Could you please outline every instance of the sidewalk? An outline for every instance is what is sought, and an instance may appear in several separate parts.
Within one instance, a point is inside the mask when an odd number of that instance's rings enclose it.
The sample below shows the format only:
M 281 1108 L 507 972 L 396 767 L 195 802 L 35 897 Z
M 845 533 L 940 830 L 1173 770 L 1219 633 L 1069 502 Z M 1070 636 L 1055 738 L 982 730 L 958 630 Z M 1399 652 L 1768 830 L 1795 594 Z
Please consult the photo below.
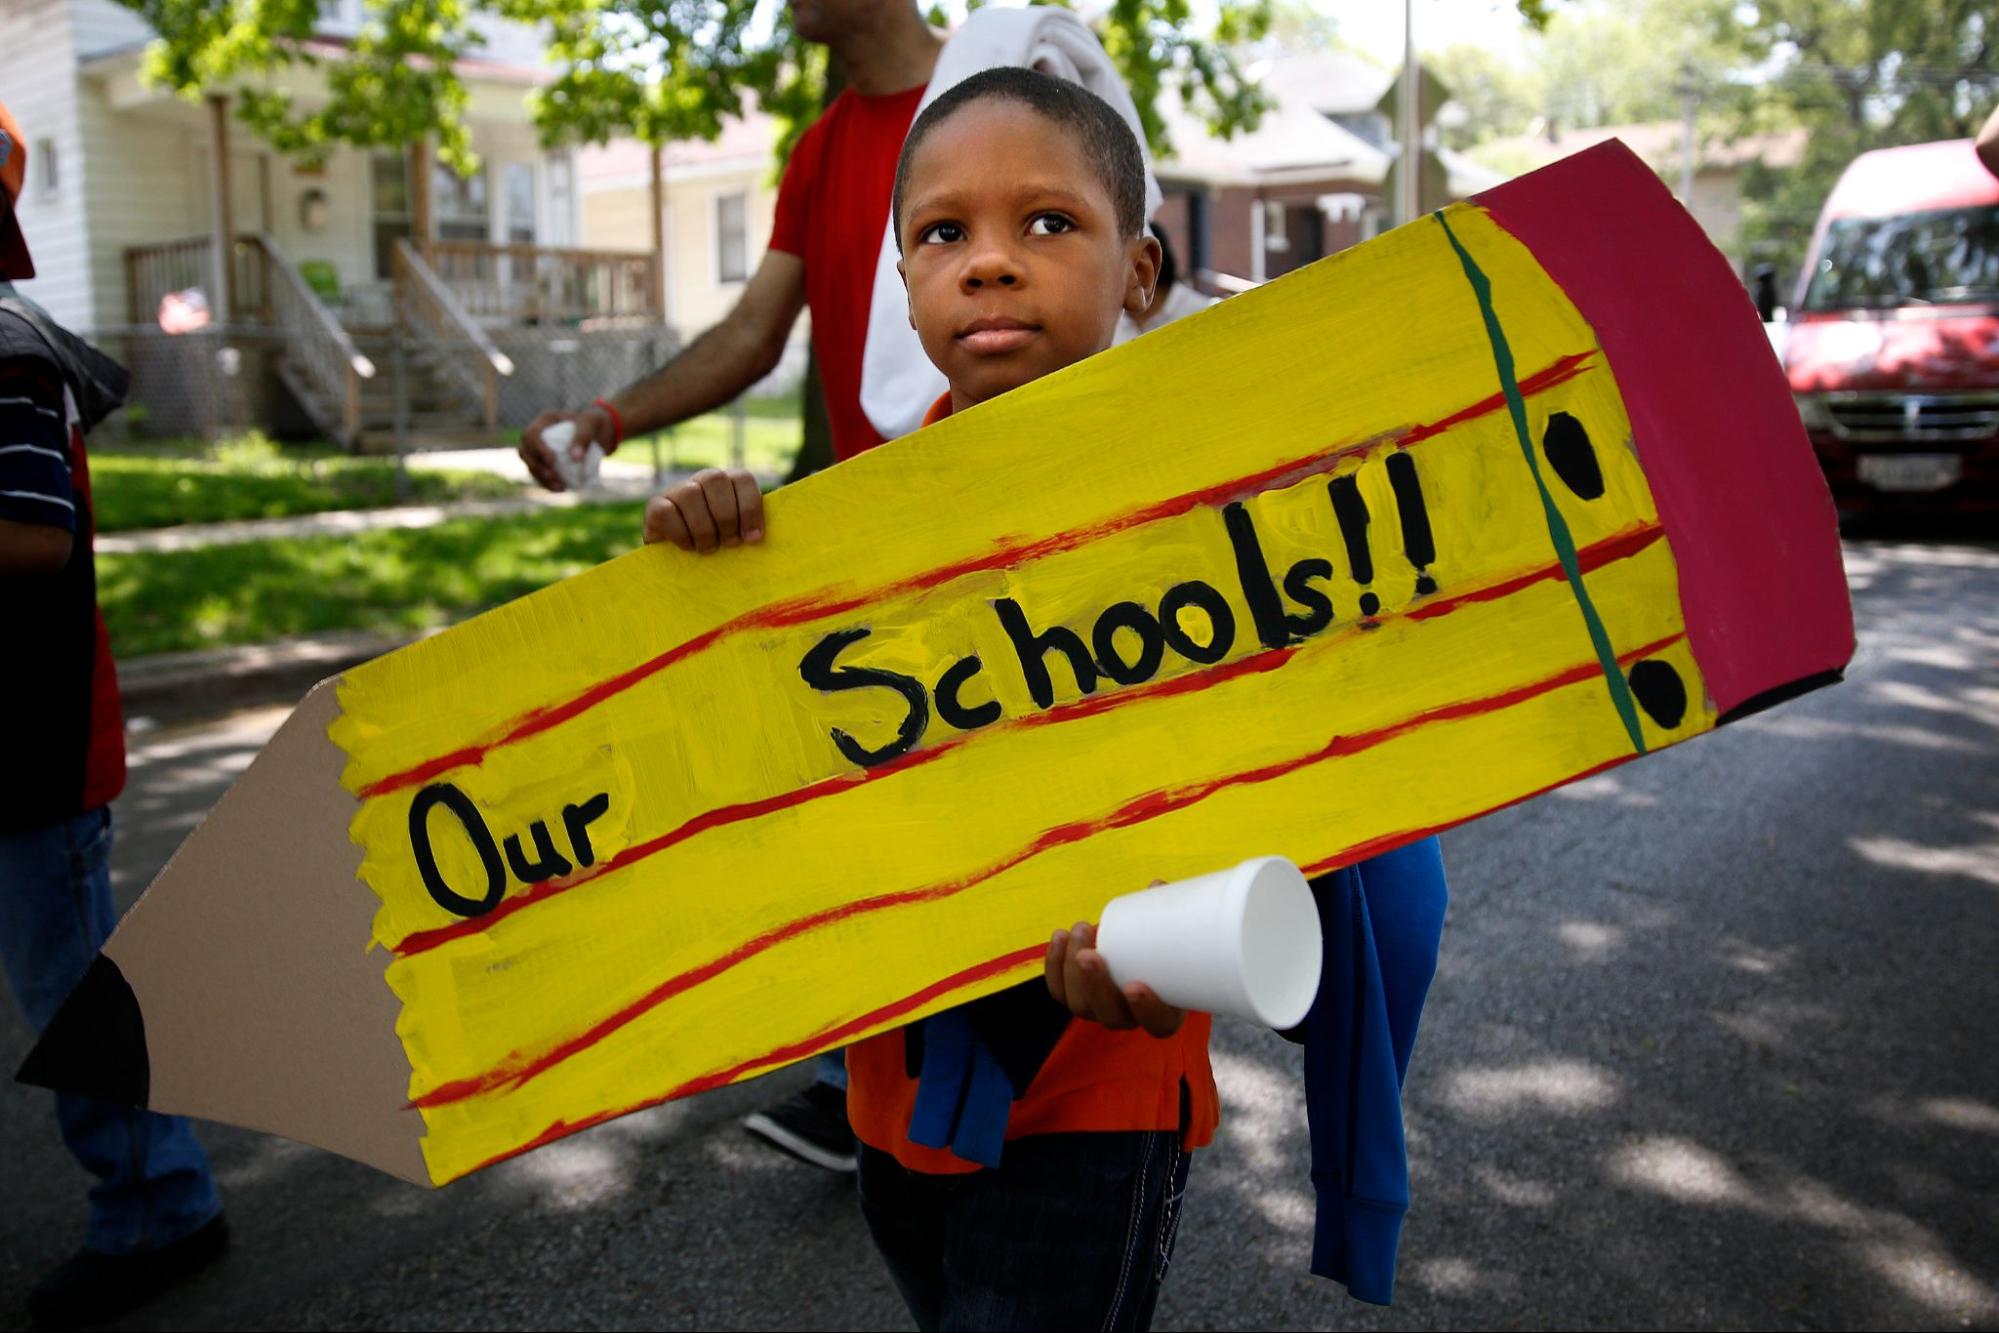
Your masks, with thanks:
M 361 631 L 339 631 L 314 635 L 300 635 L 273 642 L 143 656 L 117 661 L 121 703 L 131 729 L 138 731 L 239 708 L 297 701 L 320 681 L 412 642 L 423 634 L 386 634 Z
M 536 488 L 515 450 L 500 448 L 441 451 L 407 455 L 407 466 L 413 471 L 485 472 L 518 483 L 523 489 L 521 496 L 382 508 L 331 511 L 280 518 L 189 525 L 97 536 L 94 547 L 99 553 L 119 555 L 176 551 L 270 539 L 346 536 L 374 529 L 424 529 L 455 518 L 481 518 L 530 513 L 542 508 L 607 503 L 640 503 L 658 489 L 692 473 L 664 469 L 656 476 L 647 450 L 640 447 L 631 458 L 606 458 L 597 480 L 588 491 L 557 494 Z
M 652 491 L 649 471 L 642 483 L 634 484 L 622 478 L 595 486 L 589 492 L 556 494 L 538 490 L 509 498 L 454 501 L 441 504 L 322 512 L 289 517 L 189 525 L 98 536 L 94 546 L 99 555 L 167 552 L 272 539 L 344 536 L 375 529 L 424 529 L 455 518 L 477 518 L 529 513 L 540 509 L 604 503 L 640 504 Z

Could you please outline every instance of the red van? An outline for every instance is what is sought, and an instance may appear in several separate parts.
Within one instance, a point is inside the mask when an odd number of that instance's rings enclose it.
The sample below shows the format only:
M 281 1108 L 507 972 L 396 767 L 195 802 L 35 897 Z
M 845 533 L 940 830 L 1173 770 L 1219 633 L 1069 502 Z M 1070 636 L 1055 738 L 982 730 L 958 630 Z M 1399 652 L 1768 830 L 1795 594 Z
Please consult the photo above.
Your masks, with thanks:
M 1839 507 L 1849 511 L 1932 509 L 1999 511 L 1999 181 L 1980 162 L 1969 139 L 1873 151 L 1856 158 L 1842 174 L 1818 221 L 1784 343 L 1784 363 L 1799 409 Z

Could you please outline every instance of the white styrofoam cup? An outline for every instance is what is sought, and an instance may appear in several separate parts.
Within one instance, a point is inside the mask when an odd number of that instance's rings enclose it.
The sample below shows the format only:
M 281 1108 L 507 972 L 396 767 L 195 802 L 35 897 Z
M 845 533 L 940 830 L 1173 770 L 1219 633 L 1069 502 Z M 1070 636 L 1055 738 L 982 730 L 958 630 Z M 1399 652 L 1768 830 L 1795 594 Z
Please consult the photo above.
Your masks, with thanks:
M 1323 962 L 1317 909 L 1309 886 L 1300 869 L 1283 857 L 1265 855 L 1227 869 L 1124 895 L 1104 907 L 1095 943 L 1119 986 L 1141 980 L 1166 1002 L 1183 1008 L 1237 1016 L 1274 1028 L 1290 1028 L 1303 1020 L 1316 996 Z

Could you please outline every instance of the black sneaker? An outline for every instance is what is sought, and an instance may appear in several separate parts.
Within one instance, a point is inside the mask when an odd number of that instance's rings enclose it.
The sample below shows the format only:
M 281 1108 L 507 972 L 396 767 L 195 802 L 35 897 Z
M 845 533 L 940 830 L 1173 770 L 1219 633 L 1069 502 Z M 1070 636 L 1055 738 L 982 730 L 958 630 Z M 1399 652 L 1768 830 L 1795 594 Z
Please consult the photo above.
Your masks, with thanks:
M 227 1246 L 229 1230 L 226 1218 L 221 1214 L 189 1235 L 154 1250 L 119 1256 L 84 1249 L 63 1262 L 36 1285 L 29 1296 L 29 1313 L 40 1327 L 67 1328 L 104 1323 L 152 1299 L 219 1259 Z
M 818 1081 L 803 1090 L 744 1119 L 745 1130 L 798 1159 L 830 1171 L 851 1173 L 856 1170 L 856 1142 L 846 1114 L 846 1091 Z

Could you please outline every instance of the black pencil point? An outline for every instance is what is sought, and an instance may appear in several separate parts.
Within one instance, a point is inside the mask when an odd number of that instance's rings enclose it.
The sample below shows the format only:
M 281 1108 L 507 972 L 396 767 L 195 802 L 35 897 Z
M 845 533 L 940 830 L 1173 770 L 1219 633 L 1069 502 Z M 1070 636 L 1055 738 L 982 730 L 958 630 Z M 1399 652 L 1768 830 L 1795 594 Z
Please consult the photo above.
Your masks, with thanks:
M 58 1011 L 16 1075 L 19 1082 L 140 1106 L 146 1106 L 149 1094 L 149 1063 L 143 1018 L 137 998 L 116 964 L 101 953 Z

